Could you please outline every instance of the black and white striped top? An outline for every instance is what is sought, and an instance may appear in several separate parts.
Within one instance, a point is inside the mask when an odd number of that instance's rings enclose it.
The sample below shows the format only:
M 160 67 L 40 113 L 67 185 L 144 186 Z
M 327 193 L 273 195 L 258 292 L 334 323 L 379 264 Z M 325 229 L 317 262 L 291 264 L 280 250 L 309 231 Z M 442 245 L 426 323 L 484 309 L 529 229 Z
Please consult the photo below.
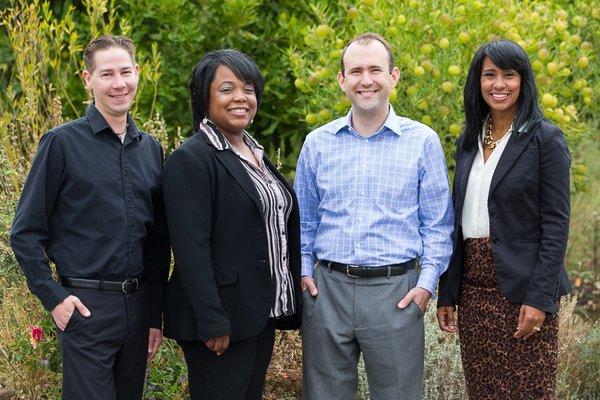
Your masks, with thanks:
M 246 132 L 244 132 L 244 141 L 250 147 L 259 165 L 257 167 L 234 148 L 226 138 L 209 120 L 200 124 L 200 129 L 209 139 L 211 144 L 220 151 L 229 150 L 234 152 L 240 160 L 253 183 L 259 195 L 261 201 L 267 236 L 269 256 L 269 263 L 273 288 L 275 292 L 275 301 L 270 313 L 270 317 L 275 318 L 294 314 L 296 308 L 293 281 L 289 266 L 288 248 L 286 227 L 292 208 L 292 196 L 286 188 L 276 177 L 263 161 L 264 149 L 259 143 Z

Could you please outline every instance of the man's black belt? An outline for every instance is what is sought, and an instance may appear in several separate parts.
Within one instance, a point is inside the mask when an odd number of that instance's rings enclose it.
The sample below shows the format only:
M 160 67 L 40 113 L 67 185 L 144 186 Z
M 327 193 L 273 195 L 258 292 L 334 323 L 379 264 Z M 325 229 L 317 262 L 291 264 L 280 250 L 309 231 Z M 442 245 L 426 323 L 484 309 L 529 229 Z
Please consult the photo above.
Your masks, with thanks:
M 388 277 L 402 275 L 415 267 L 415 259 L 403 263 L 372 267 L 367 267 L 350 264 L 345 264 L 323 260 L 318 261 L 322 266 L 338 272 L 345 273 L 347 276 L 355 278 L 372 277 Z
M 123 281 L 112 281 L 78 278 L 64 277 L 60 277 L 60 282 L 62 286 L 67 287 L 87 289 L 92 289 L 102 291 L 120 292 L 125 293 L 130 293 L 138 289 L 142 282 L 142 279 L 138 278 L 130 278 Z

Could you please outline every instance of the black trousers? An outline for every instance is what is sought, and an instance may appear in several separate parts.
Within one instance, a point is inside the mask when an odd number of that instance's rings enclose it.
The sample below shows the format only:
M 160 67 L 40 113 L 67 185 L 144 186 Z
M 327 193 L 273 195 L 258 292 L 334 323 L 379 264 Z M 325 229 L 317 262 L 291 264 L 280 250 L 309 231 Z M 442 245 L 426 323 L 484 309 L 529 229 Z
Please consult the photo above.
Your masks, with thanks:
M 147 352 L 150 318 L 150 303 L 147 292 L 143 285 L 140 289 L 128 294 L 76 288 L 67 288 L 71 293 L 79 298 L 91 313 L 90 317 L 83 317 L 76 308 L 64 331 L 58 331 L 63 363 L 63 377 L 62 400 L 136 400 L 142 398 L 147 358 Z
M 271 358 L 274 342 L 275 322 L 270 318 L 265 328 L 258 336 L 244 340 L 230 343 L 229 348 L 219 356 L 207 348 L 203 342 L 197 341 L 178 341 L 183 351 L 187 365 L 191 400 L 260 400 L 262 397 L 267 369 Z

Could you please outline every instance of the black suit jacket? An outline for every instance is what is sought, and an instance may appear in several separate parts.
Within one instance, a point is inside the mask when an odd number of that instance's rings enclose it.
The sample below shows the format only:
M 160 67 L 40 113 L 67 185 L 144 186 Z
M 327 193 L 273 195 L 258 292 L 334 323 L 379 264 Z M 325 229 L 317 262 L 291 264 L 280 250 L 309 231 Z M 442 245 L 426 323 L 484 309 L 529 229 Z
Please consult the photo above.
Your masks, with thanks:
M 165 302 L 165 336 L 180 340 L 202 340 L 231 334 L 231 340 L 240 340 L 258 335 L 265 326 L 275 298 L 268 261 L 268 245 L 260 199 L 253 183 L 236 155 L 230 150 L 218 150 L 212 146 L 204 133 L 197 133 L 172 153 L 166 164 L 164 175 L 164 191 L 166 211 L 176 265 L 168 283 Z M 296 315 L 277 320 L 277 329 L 294 329 L 299 327 L 301 314 L 299 212 L 298 204 L 292 188 L 265 156 L 264 161 L 293 196 L 293 208 L 287 225 L 289 262 L 294 281 L 297 310 Z
M 563 133 L 555 126 L 544 120 L 512 134 L 503 152 L 493 176 L 488 197 L 488 208 L 493 258 L 496 266 L 502 292 L 514 304 L 525 304 L 550 313 L 557 312 L 556 302 L 560 296 L 570 292 L 571 288 L 564 266 L 564 259 L 568 235 L 569 219 L 569 171 L 571 158 Z M 457 305 L 463 261 L 462 212 L 467 183 L 473 161 L 478 150 L 476 146 L 469 150 L 463 149 L 463 136 L 457 140 L 456 166 L 453 193 L 453 200 L 455 211 L 454 240 L 454 252 L 448 269 L 440 278 L 438 305 Z

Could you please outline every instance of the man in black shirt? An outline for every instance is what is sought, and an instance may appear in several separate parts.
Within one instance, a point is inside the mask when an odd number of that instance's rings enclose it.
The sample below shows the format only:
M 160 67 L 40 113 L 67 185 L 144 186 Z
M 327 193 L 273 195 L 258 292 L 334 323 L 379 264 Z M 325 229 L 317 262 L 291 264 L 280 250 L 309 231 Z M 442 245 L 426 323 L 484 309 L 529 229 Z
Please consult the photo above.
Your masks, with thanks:
M 88 106 L 85 117 L 54 128 L 42 137 L 18 205 L 11 233 L 11 245 L 26 276 L 28 286 L 51 314 L 58 328 L 63 364 L 63 399 L 82 400 L 141 399 L 147 360 L 153 357 L 162 339 L 162 303 L 170 256 L 161 185 L 163 162 L 162 148 L 156 140 L 138 129 L 128 113 L 137 90 L 139 67 L 135 62 L 135 47 L 129 38 L 109 35 L 97 38 L 88 44 L 84 52 L 85 70 L 83 74 L 86 85 L 94 94 L 94 103 Z M 48 260 L 55 264 L 59 281 L 53 279 Z

